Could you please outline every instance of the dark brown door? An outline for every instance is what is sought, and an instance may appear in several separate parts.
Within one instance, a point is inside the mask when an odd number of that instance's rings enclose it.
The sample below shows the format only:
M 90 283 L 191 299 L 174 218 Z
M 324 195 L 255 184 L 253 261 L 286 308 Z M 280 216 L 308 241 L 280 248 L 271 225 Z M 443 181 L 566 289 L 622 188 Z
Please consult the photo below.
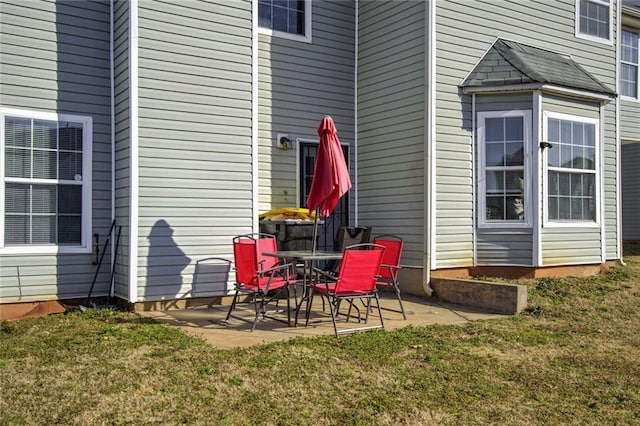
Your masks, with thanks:
M 318 227 L 318 241 L 317 248 L 320 250 L 334 250 L 334 240 L 338 229 L 343 226 L 348 226 L 349 220 L 348 204 L 349 196 L 348 191 L 340 200 L 331 216 L 327 218 L 323 218 L 324 223 Z M 303 142 L 300 145 L 300 168 L 299 172 L 301 185 L 301 190 L 299 204 L 301 206 L 306 206 L 306 201 L 311 187 L 318 144 Z M 348 146 L 342 146 L 344 156 L 348 164 L 349 153 Z

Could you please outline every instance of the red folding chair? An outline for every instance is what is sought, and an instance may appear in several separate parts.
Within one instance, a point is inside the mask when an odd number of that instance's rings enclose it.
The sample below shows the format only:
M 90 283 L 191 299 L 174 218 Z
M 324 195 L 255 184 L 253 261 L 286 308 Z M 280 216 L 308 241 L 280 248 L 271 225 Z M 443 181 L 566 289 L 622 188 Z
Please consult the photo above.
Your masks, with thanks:
M 404 319 L 406 320 L 406 316 L 401 297 L 399 286 L 398 274 L 400 267 L 400 260 L 403 248 L 403 239 L 393 235 L 383 235 L 374 237 L 373 243 L 385 247 L 384 253 L 377 283 L 377 287 L 393 288 L 399 301 L 400 309 Z
M 255 308 L 255 316 L 251 330 L 253 332 L 261 313 L 264 320 L 267 316 L 267 305 L 275 300 L 276 307 L 282 295 L 286 291 L 287 309 L 287 323 L 291 326 L 290 303 L 290 295 L 289 290 L 291 285 L 295 285 L 295 277 L 292 264 L 280 264 L 277 258 L 262 255 L 266 252 L 277 252 L 277 246 L 275 236 L 267 234 L 250 234 L 234 237 L 233 243 L 236 279 L 236 291 L 225 320 L 227 323 L 238 301 L 238 296 L 242 293 L 250 296 Z
M 341 333 L 345 333 L 376 328 L 385 328 L 376 286 L 377 278 L 385 249 L 382 245 L 368 244 L 358 244 L 346 247 L 337 275 L 329 274 L 319 269 L 315 269 L 316 279 L 311 286 L 311 297 L 307 300 L 306 319 L 307 325 L 313 300 L 313 296 L 317 293 L 327 300 L 331 311 L 331 315 L 336 337 Z M 366 315 L 363 322 L 368 323 L 369 313 L 371 306 L 371 299 L 376 299 L 377 307 L 380 318 L 380 325 L 359 327 L 339 330 L 336 319 L 338 315 L 341 301 L 346 300 L 349 304 L 349 309 L 346 315 L 348 321 L 351 315 L 352 308 L 357 311 L 358 322 L 362 321 L 360 310 L 354 303 L 355 298 L 366 302 Z

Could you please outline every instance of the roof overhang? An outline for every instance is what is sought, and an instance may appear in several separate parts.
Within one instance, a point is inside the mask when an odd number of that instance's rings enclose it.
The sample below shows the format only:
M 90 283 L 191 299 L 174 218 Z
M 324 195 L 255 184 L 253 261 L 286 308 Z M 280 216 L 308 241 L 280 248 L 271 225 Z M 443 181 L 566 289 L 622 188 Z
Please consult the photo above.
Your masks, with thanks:
M 570 97 L 598 101 L 603 103 L 607 103 L 616 97 L 611 95 L 582 90 L 544 83 L 530 83 L 528 84 L 502 85 L 500 86 L 468 86 L 463 88 L 463 94 L 501 94 L 506 93 L 529 92 L 539 90 L 545 93 L 550 93 Z
M 633 7 L 629 6 L 624 6 L 623 4 L 622 9 L 622 24 L 628 26 L 636 27 L 636 28 L 640 27 L 640 8 Z

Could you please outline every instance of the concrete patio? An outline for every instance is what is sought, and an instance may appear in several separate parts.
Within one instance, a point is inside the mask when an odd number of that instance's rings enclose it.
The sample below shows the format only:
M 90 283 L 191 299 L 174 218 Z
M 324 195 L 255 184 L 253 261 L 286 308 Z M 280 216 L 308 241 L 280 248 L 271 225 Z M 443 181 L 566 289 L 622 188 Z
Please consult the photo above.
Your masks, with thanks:
M 238 305 L 227 325 L 223 322 L 229 306 L 225 304 L 159 311 L 148 311 L 138 312 L 143 316 L 152 318 L 167 325 L 179 327 L 189 334 L 202 338 L 215 347 L 222 349 L 229 349 L 285 340 L 297 337 L 308 337 L 324 335 L 333 336 L 334 330 L 328 308 L 323 313 L 321 299 L 317 297 L 313 305 L 309 326 L 304 325 L 304 314 L 301 312 L 298 327 L 290 327 L 286 324 L 270 318 L 258 322 L 255 331 L 251 332 L 251 328 L 254 312 L 252 304 Z M 383 294 L 381 300 L 385 329 L 392 330 L 408 326 L 423 326 L 437 324 L 462 324 L 477 320 L 503 318 L 509 315 L 490 313 L 467 307 L 442 303 L 433 298 L 425 299 L 407 296 L 403 298 L 407 320 L 403 319 L 402 315 L 398 310 L 398 301 L 390 294 Z M 352 320 L 347 323 L 341 315 L 338 328 L 350 328 L 358 325 L 357 320 Z M 377 309 L 374 308 L 369 317 L 369 325 L 376 325 L 380 323 Z M 277 312 L 274 317 L 286 321 L 286 312 Z M 280 308 L 286 307 L 286 302 L 281 301 Z

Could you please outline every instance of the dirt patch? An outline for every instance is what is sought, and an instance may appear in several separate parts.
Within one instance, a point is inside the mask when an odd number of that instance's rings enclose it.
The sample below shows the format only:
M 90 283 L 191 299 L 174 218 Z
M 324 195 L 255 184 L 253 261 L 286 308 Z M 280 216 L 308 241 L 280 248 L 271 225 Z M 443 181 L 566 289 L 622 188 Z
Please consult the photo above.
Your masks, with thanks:
M 64 305 L 57 301 L 47 301 L 43 302 L 31 302 L 7 304 L 0 304 L 0 320 L 18 320 L 28 318 L 45 316 L 50 314 L 59 313 L 63 313 L 66 309 Z

